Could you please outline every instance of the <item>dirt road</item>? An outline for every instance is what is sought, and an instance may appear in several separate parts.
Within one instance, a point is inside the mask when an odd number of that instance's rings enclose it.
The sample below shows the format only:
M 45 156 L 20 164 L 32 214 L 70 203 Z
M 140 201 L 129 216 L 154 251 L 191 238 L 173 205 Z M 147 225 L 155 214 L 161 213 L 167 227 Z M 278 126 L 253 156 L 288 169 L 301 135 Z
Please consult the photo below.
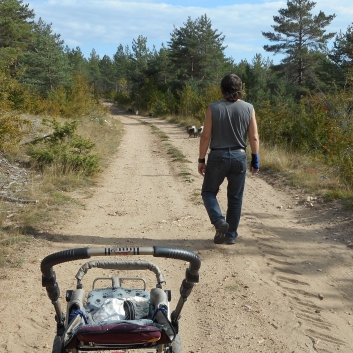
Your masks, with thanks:
M 233 245 L 213 245 L 214 232 L 199 197 L 202 177 L 197 174 L 198 138 L 191 138 L 180 128 L 157 119 L 116 114 L 113 119 L 121 119 L 126 131 L 118 152 L 94 189 L 91 198 L 75 195 L 85 205 L 84 209 L 74 210 L 68 218 L 41 235 L 36 236 L 30 246 L 21 250 L 24 262 L 21 271 L 10 270 L 0 277 L 0 352 L 17 353 L 50 352 L 55 332 L 54 310 L 41 285 L 40 261 L 50 253 L 73 247 L 138 246 L 166 245 L 186 248 L 197 253 L 202 259 L 200 283 L 196 286 L 184 307 L 180 324 L 180 333 L 184 353 L 281 352 L 285 353 L 338 352 L 351 353 L 353 348 L 353 250 L 338 240 L 343 232 L 351 231 L 344 228 L 347 220 L 338 209 L 323 209 L 306 195 L 273 189 L 261 176 L 247 177 L 242 218 L 237 242 Z M 160 266 L 173 293 L 172 307 L 178 298 L 179 288 L 185 272 L 185 263 L 153 258 L 153 262 Z M 172 163 L 161 142 L 146 122 L 153 124 L 169 136 L 169 142 L 183 152 L 190 162 L 186 167 L 191 174 L 188 180 L 180 176 L 180 165 Z M 62 294 L 75 287 L 76 282 L 74 276 L 83 261 L 59 265 L 55 269 Z M 220 194 L 221 205 L 226 206 L 226 189 L 223 185 Z M 93 276 L 109 275 L 109 271 L 99 270 Z

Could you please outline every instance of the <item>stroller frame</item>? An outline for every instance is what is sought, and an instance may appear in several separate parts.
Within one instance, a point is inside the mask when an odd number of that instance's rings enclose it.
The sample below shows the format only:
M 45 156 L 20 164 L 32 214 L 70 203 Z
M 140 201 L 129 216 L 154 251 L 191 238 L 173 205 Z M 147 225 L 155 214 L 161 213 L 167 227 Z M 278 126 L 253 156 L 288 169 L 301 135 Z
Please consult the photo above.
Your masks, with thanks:
M 179 333 L 179 321 L 182 309 L 195 284 L 199 282 L 199 271 L 201 264 L 200 257 L 191 251 L 173 247 L 153 246 L 150 247 L 85 248 L 70 249 L 51 254 L 44 258 L 41 263 L 42 281 L 42 286 L 46 288 L 47 294 L 55 309 L 57 326 L 56 334 L 53 345 L 52 353 L 75 353 L 89 351 L 107 351 L 119 349 L 119 353 L 131 349 L 143 349 L 160 353 L 181 353 L 181 343 Z M 81 280 L 88 270 L 94 267 L 98 268 L 124 270 L 149 270 L 155 273 L 157 281 L 156 288 L 151 290 L 150 302 L 154 312 L 151 325 L 144 326 L 133 321 L 113 322 L 106 325 L 104 323 L 85 325 L 79 317 L 74 318 L 80 323 L 71 333 L 74 319 L 69 320 L 70 315 L 74 309 L 82 313 L 85 296 Z M 170 314 L 169 305 L 171 295 L 170 291 L 161 289 L 165 281 L 163 275 L 158 266 L 148 261 L 98 260 L 88 262 L 81 266 L 76 276 L 77 281 L 76 290 L 68 290 L 66 294 L 67 308 L 66 315 L 61 309 L 59 300 L 60 290 L 53 267 L 61 263 L 97 257 L 121 256 L 146 255 L 185 261 L 189 262 L 189 266 L 186 270 L 185 277 L 181 284 L 180 291 L 180 297 L 174 310 Z M 119 277 L 115 276 L 110 278 L 112 282 L 110 289 L 120 288 L 123 279 L 138 279 L 144 281 L 144 289 L 146 288 L 145 281 L 139 277 Z M 137 343 L 136 340 L 129 342 L 128 336 L 139 337 L 139 332 L 146 339 Z M 69 335 L 73 335 L 69 342 L 65 338 Z M 96 278 L 93 283 L 92 293 L 94 289 L 94 282 L 103 278 Z M 97 334 L 100 329 L 104 336 Z M 81 337 L 89 337 L 88 341 Z M 94 342 L 96 337 L 98 342 Z

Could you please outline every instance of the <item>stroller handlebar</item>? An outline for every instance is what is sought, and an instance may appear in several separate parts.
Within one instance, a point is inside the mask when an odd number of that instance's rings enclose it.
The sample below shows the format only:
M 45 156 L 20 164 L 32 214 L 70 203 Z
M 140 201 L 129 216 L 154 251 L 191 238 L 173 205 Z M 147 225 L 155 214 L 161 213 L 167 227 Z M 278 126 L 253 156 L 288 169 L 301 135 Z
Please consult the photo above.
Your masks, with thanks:
M 61 263 L 66 262 L 83 259 L 87 259 L 91 257 L 89 253 L 89 248 L 79 248 L 75 249 L 71 249 L 58 252 L 49 255 L 44 258 L 41 263 L 41 271 L 44 278 L 48 278 L 52 277 L 52 273 L 53 271 L 52 267 Z
M 199 269 L 200 269 L 201 263 L 199 256 L 191 251 L 179 248 L 159 246 L 154 246 L 152 247 L 129 247 L 107 248 L 80 248 L 65 250 L 51 254 L 44 258 L 41 263 L 41 270 L 44 278 L 52 278 L 52 267 L 61 263 L 77 260 L 90 258 L 93 256 L 103 256 L 126 255 L 151 255 L 155 257 L 161 257 L 187 261 L 190 263 L 189 271 L 193 275 L 197 274 Z
M 181 260 L 188 261 L 190 264 L 189 270 L 192 275 L 196 275 L 201 266 L 201 261 L 198 255 L 188 250 L 176 248 L 159 246 L 154 246 L 154 257 L 162 257 Z
M 51 254 L 44 258 L 41 263 L 42 281 L 42 286 L 46 288 L 47 294 L 55 308 L 58 325 L 61 328 L 65 327 L 65 321 L 59 304 L 60 291 L 59 286 L 56 280 L 56 275 L 53 269 L 53 266 L 66 262 L 77 260 L 88 259 L 95 256 L 136 255 L 148 255 L 186 261 L 190 263 L 186 271 L 185 278 L 182 282 L 180 289 L 180 297 L 176 307 L 171 316 L 172 323 L 176 328 L 184 304 L 191 292 L 195 283 L 199 283 L 199 270 L 201 266 L 201 261 L 198 255 L 191 251 L 179 248 L 160 246 L 154 246 L 152 247 L 127 247 L 105 248 L 80 248 L 65 250 Z
M 42 281 L 42 286 L 46 288 L 48 296 L 52 301 L 57 301 L 60 295 L 59 287 L 56 281 L 56 277 L 53 266 L 66 262 L 90 258 L 94 256 L 134 255 L 150 255 L 156 257 L 161 257 L 187 261 L 190 263 L 189 267 L 186 272 L 186 276 L 185 280 L 190 284 L 199 282 L 199 271 L 201 264 L 200 257 L 191 251 L 179 248 L 159 246 L 155 246 L 151 247 L 128 247 L 106 248 L 80 248 L 65 250 L 51 254 L 44 258 L 41 263 Z

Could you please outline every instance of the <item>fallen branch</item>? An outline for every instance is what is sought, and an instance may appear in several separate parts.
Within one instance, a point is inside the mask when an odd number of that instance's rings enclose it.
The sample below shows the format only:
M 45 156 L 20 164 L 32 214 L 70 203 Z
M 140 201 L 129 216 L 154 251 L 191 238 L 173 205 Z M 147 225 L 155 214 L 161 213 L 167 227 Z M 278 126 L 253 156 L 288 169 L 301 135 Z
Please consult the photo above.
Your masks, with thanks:
M 27 204 L 28 203 L 37 203 L 40 201 L 36 200 L 29 200 L 17 198 L 10 197 L 5 195 L 0 195 L 0 199 L 11 202 L 23 203 Z
M 42 141 L 46 140 L 51 137 L 52 137 L 52 134 L 47 134 L 49 135 L 46 135 L 42 137 L 38 137 L 30 141 L 25 142 L 24 145 L 32 144 L 36 144 Z

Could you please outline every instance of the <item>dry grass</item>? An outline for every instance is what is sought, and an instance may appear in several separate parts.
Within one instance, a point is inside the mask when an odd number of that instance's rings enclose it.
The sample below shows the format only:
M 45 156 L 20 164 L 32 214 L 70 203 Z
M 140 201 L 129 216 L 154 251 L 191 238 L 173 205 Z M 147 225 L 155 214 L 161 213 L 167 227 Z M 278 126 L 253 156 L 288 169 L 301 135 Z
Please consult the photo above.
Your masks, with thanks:
M 16 183 L 18 190 L 10 190 L 18 198 L 29 200 L 37 200 L 37 203 L 28 203 L 6 202 L 0 201 L 0 266 L 17 266 L 17 263 L 10 263 L 5 259 L 15 244 L 30 239 L 28 235 L 47 230 L 56 223 L 58 218 L 61 218 L 70 213 L 71 209 L 77 207 L 84 207 L 80 199 L 90 196 L 90 186 L 94 185 L 99 174 L 91 177 L 84 176 L 77 173 L 68 173 L 63 175 L 55 165 L 46 169 L 43 174 L 32 170 L 27 170 L 26 176 L 21 175 Z M 103 115 L 98 117 L 80 118 L 77 134 L 90 139 L 96 144 L 93 153 L 98 155 L 100 163 L 100 172 L 108 165 L 110 158 L 117 149 L 120 143 L 123 127 L 119 120 L 107 115 Z M 12 155 L 10 159 L 12 164 L 17 159 L 26 161 L 23 151 L 19 151 L 17 155 Z M 38 117 L 34 117 L 34 128 L 41 133 L 46 133 L 39 122 Z M 1 184 L 8 184 L 9 180 L 3 179 Z M 30 139 L 37 135 L 34 131 Z M 63 122 L 64 119 L 57 119 Z
M 277 147 L 269 147 L 262 143 L 260 150 L 260 156 L 261 170 L 275 177 L 280 176 L 284 182 L 294 187 L 302 189 L 328 199 L 341 199 L 348 204 L 352 202 L 353 194 L 352 190 L 339 179 L 337 168 L 328 165 L 315 156 L 303 155 L 296 153 Z

